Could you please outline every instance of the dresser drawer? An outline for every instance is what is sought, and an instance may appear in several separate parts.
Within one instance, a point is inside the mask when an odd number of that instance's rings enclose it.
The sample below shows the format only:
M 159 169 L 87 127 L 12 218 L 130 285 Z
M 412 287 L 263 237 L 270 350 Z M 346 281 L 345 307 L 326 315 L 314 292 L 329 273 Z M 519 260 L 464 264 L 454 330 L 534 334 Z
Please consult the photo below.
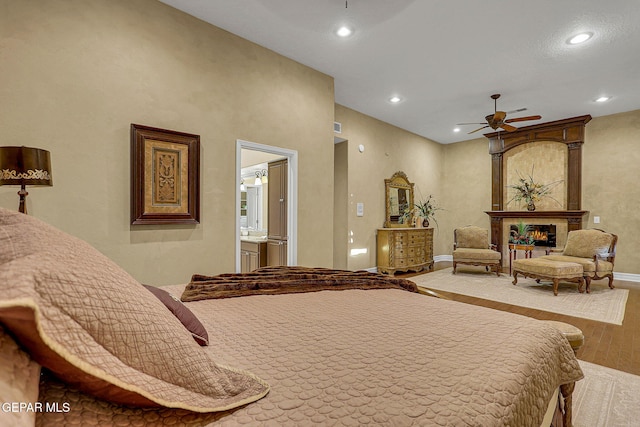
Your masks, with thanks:
M 407 236 L 407 244 L 410 245 L 419 245 L 424 246 L 426 239 L 425 233 L 421 232 L 409 232 Z

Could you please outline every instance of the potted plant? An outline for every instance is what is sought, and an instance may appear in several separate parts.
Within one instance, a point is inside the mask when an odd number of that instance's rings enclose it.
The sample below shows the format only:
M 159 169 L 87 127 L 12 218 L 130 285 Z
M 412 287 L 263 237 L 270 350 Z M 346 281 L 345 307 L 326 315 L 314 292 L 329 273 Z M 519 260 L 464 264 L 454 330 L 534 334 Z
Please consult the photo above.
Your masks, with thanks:
M 435 201 L 431 194 L 426 199 L 417 203 L 414 203 L 413 209 L 407 210 L 403 216 L 403 222 L 409 222 L 412 216 L 416 222 L 416 227 L 428 227 L 431 219 L 434 221 L 437 227 L 438 224 L 435 218 L 435 212 L 443 209 L 436 205 Z
M 519 221 L 516 226 L 517 226 L 517 230 L 511 230 L 509 238 L 509 243 L 527 245 L 533 244 L 534 240 L 533 236 L 530 235 L 531 227 L 530 225 L 526 224 L 522 221 Z

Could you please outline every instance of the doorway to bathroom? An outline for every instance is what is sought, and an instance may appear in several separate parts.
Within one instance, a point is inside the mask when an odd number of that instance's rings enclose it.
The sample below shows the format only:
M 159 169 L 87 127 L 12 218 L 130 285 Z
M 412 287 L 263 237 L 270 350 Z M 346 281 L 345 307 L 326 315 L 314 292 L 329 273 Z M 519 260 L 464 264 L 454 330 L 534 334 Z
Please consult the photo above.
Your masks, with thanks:
M 297 151 L 237 139 L 236 144 L 236 229 L 235 268 L 237 272 L 241 272 L 245 264 L 243 256 L 243 245 L 254 242 L 268 241 L 270 248 L 274 242 L 267 240 L 268 228 L 268 194 L 271 183 L 267 172 L 269 165 L 280 162 L 285 165 L 283 172 L 286 176 L 287 187 L 281 199 L 286 200 L 286 225 L 287 231 L 286 246 L 286 265 L 297 265 L 297 170 L 298 158 Z

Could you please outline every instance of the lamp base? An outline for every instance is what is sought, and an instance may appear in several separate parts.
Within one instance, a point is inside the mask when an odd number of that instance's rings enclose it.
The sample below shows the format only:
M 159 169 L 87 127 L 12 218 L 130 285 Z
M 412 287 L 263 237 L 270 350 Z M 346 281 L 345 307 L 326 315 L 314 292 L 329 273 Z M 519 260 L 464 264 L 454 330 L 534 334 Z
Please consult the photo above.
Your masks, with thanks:
M 23 184 L 17 194 L 18 194 L 20 198 L 19 207 L 19 212 L 26 214 L 27 214 L 26 199 L 26 195 L 27 197 L 28 193 L 24 184 Z

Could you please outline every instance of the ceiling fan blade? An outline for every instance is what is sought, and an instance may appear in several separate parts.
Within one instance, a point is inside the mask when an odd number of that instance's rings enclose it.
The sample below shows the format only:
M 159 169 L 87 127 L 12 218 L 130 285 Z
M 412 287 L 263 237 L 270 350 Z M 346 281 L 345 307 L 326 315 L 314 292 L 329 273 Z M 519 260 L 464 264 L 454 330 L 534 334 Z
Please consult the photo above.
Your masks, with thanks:
M 525 111 L 528 109 L 526 108 L 518 108 L 520 109 L 510 110 L 512 111 L 507 111 L 507 115 Z
M 484 129 L 491 126 L 487 125 L 485 126 L 484 126 L 475 130 L 474 130 L 470 132 L 467 133 L 470 134 L 471 134 L 483 129 Z
M 505 123 L 517 122 L 524 121 L 533 120 L 537 120 L 541 119 L 541 116 L 539 115 L 535 115 L 533 116 L 529 116 L 516 118 L 512 118 L 505 121 Z
M 493 120 L 497 121 L 501 121 L 505 119 L 507 113 L 503 111 L 496 111 L 493 116 Z
M 498 126 L 505 130 L 509 132 L 513 132 L 514 131 L 518 129 L 514 126 L 509 125 L 505 123 L 503 123 Z
M 456 126 L 461 125 L 473 125 L 471 124 L 479 125 L 486 124 L 483 122 L 472 122 L 470 123 L 457 123 Z

